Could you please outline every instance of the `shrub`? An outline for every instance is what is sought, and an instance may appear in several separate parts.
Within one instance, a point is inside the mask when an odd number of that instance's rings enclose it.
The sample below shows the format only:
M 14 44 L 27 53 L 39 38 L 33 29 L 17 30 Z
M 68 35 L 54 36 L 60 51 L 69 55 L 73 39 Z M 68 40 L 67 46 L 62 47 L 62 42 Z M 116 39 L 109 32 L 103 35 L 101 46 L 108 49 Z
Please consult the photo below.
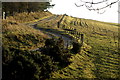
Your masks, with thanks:
M 80 52 L 82 44 L 81 44 L 77 42 L 73 42 L 72 45 L 73 43 L 73 48 L 70 50 L 74 53 L 76 53 Z
M 3 75 L 2 80 L 38 80 L 42 79 L 43 80 L 50 77 L 51 75 L 49 74 L 53 71 L 57 70 L 57 68 L 56 64 L 50 57 L 50 56 L 39 53 L 41 52 L 34 51 L 36 52 L 24 51 L 16 49 L 12 48 L 14 49 L 7 48 L 3 48 L 3 63 L 2 61 L 3 67 Z M 13 51 L 10 51 L 11 50 Z
M 66 66 L 70 63 L 69 59 L 71 56 L 70 51 L 68 49 L 64 48 L 64 40 L 63 42 L 62 38 L 60 38 L 56 40 L 54 39 L 47 39 L 45 43 L 45 47 L 42 49 L 42 53 L 45 54 L 46 54 L 52 57 L 55 62 L 59 62 L 60 65 L 61 63 L 61 66 Z

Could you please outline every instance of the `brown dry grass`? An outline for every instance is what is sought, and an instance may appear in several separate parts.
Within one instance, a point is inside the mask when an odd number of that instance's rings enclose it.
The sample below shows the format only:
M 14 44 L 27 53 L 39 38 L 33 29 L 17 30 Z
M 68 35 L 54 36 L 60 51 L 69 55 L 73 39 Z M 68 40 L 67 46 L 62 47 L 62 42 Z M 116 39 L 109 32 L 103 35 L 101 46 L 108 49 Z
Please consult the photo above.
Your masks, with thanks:
M 48 39 L 48 36 L 40 31 L 26 25 L 20 23 L 20 22 L 29 21 L 33 19 L 33 17 L 34 17 L 36 16 L 32 16 L 30 19 L 26 18 L 24 20 L 25 15 L 20 15 L 23 14 L 27 14 L 25 13 L 19 13 L 21 14 L 17 14 L 15 18 L 15 16 L 11 16 L 6 19 L 7 20 L 2 20 L 2 31 L 3 35 L 2 36 L 3 42 L 3 46 L 16 48 L 23 49 L 23 50 L 27 49 L 31 50 L 29 49 L 34 49 L 40 47 L 44 45 L 44 41 L 47 37 Z M 39 12 L 35 13 L 32 13 L 35 14 L 38 16 L 39 16 L 38 14 Z M 45 14 L 43 14 L 41 15 L 42 18 L 42 15 L 44 16 L 43 17 L 47 14 L 49 14 L 47 13 Z M 20 20 L 19 18 L 22 17 L 24 18 Z M 28 16 L 26 17 L 29 17 L 31 15 L 33 15 L 31 14 Z M 18 15 L 20 16 L 17 16 Z
M 29 13 L 24 12 L 22 13 L 17 13 L 13 16 L 11 16 L 7 17 L 7 20 L 10 21 L 22 23 L 33 21 L 43 17 L 54 15 L 52 13 L 48 12 L 32 12 L 28 14 Z

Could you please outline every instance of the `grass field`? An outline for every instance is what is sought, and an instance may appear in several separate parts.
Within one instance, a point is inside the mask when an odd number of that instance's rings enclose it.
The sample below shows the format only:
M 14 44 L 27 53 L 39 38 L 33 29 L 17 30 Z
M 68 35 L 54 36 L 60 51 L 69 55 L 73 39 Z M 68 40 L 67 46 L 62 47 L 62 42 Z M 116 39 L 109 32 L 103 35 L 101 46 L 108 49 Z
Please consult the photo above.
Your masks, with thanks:
M 61 78 L 59 77 L 64 78 L 68 77 L 75 78 L 79 77 L 86 78 L 118 78 L 119 76 L 120 65 L 119 62 L 118 42 L 118 25 L 112 23 L 108 23 L 91 20 L 75 18 L 67 16 L 65 16 L 64 19 L 61 24 L 61 28 L 63 29 L 76 30 L 76 32 L 82 33 L 86 36 L 84 36 L 84 41 L 87 45 L 91 46 L 91 49 L 87 51 L 85 50 L 74 56 L 73 61 L 73 63 L 67 67 L 62 70 L 59 71 L 54 73 L 53 76 L 54 77 Z M 77 37 L 77 34 L 73 34 L 73 35 Z M 77 39 L 79 39 L 78 37 Z
M 68 35 L 75 39 L 75 40 L 80 41 L 80 34 L 84 34 L 84 43 L 82 47 L 80 52 L 77 54 L 73 55 L 71 59 L 72 63 L 66 67 L 62 69 L 52 73 L 52 77 L 50 78 L 99 78 L 102 80 L 102 78 L 118 78 L 120 79 L 119 75 L 120 75 L 119 71 L 120 71 L 119 57 L 118 46 L 118 25 L 120 24 L 113 23 L 109 23 L 92 20 L 87 19 L 83 19 L 67 16 L 64 17 L 60 25 L 60 28 L 58 28 L 58 24 L 57 23 L 62 17 L 62 15 L 56 16 L 58 15 L 50 14 L 51 13 L 42 14 L 40 17 L 38 13 L 34 13 L 34 17 L 33 15 L 32 17 L 33 13 L 32 13 L 26 18 L 24 17 L 27 15 L 23 16 L 21 15 L 17 17 L 8 17 L 7 20 L 3 20 L 3 45 L 5 45 L 7 47 L 13 47 L 18 48 L 23 50 L 34 49 L 38 47 L 40 47 L 44 45 L 44 40 L 49 37 L 48 36 L 42 32 L 31 27 L 26 26 L 21 24 L 22 23 L 28 23 L 37 21 L 40 19 L 45 18 L 49 16 L 55 16 L 51 19 L 49 20 L 44 20 L 37 24 L 36 28 L 50 29 L 48 30 L 50 31 L 64 35 Z M 24 19 L 19 19 L 22 17 Z M 22 13 L 25 14 L 27 13 Z M 12 22 L 10 21 L 13 20 Z M 29 17 L 30 15 L 30 19 Z
M 57 22 L 54 19 L 48 22 L 46 22 L 45 26 L 42 28 L 52 29 L 50 28 L 55 29 L 59 31 L 63 31 L 63 34 L 67 34 L 72 36 L 76 39 L 78 40 L 80 39 L 79 34 L 84 34 L 84 42 L 86 45 L 91 47 L 91 49 L 87 50 L 84 47 L 81 52 L 73 56 L 71 60 L 74 61 L 69 66 L 56 72 L 54 72 L 52 77 L 55 78 L 92 78 L 118 78 L 119 76 L 119 70 L 120 70 L 118 46 L 118 24 L 114 23 L 109 23 L 97 21 L 86 19 L 81 19 L 68 16 L 65 16 L 60 25 L 60 28 L 57 28 L 57 26 L 53 26 L 45 27 L 46 26 L 54 24 L 54 22 Z M 38 25 L 38 27 L 42 27 L 42 23 L 41 25 Z M 74 31 L 75 29 L 75 33 Z
M 53 14 L 49 12 L 32 12 L 30 13 L 25 12 L 21 13 L 18 14 L 17 12 L 14 16 L 11 16 L 7 17 L 7 21 L 9 21 L 21 23 L 26 23 L 36 21 L 44 17 L 52 16 Z
M 16 16 L 11 16 L 7 18 L 8 19 L 2 21 L 2 30 L 3 46 L 16 48 L 24 50 L 29 49 L 29 50 L 34 49 L 39 47 L 44 46 L 44 42 L 47 37 L 48 39 L 48 36 L 42 32 L 38 30 L 35 29 L 21 23 L 27 23 L 35 21 L 37 21 L 33 18 L 35 17 L 39 17 L 36 19 L 46 18 L 44 17 L 51 16 L 51 14 L 46 12 L 38 12 L 36 13 L 31 13 L 27 16 L 26 17 L 27 13 L 21 13 L 14 15 Z M 39 15 L 42 14 L 41 16 Z

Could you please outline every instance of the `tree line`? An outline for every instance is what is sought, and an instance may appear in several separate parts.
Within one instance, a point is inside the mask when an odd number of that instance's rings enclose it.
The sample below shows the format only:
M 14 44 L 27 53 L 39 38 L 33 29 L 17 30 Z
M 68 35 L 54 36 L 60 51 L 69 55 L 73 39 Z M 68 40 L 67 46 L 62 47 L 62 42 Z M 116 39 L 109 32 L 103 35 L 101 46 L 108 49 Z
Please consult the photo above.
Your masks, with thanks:
M 29 12 L 27 13 L 38 11 L 43 11 L 51 6 L 54 6 L 49 4 L 51 3 L 47 2 L 3 2 L 2 5 L 2 11 L 7 13 L 8 15 L 12 15 L 16 12 L 18 13 L 25 12 Z

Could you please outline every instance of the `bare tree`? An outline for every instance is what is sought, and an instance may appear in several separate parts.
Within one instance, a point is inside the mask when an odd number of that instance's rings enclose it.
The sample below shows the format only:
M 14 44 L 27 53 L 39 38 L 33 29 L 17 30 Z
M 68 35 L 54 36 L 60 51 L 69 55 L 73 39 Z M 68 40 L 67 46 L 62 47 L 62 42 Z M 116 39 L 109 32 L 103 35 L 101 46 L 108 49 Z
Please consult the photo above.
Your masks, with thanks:
M 74 4 L 78 7 L 85 6 L 88 10 L 92 11 L 96 11 L 100 14 L 101 14 L 105 12 L 106 10 L 104 9 L 109 8 L 111 8 L 112 5 L 119 2 L 119 0 L 102 0 L 98 2 L 96 2 L 93 0 L 86 1 L 84 0 L 79 0 L 81 1 L 79 2 L 83 4 L 78 4 L 76 3 Z M 105 10 L 101 13 L 99 12 L 102 10 Z M 101 7 L 101 5 L 102 5 L 102 6 Z

